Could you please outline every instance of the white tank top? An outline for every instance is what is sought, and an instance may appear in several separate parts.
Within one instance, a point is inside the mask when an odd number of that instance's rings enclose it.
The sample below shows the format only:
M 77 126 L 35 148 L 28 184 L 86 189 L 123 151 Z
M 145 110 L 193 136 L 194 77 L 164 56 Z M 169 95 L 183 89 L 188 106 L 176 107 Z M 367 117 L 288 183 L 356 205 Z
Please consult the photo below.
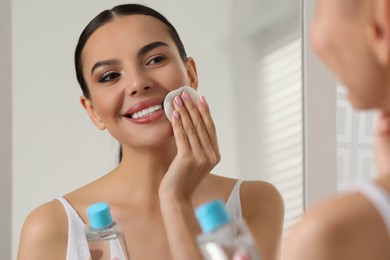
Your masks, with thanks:
M 60 201 L 63 205 L 65 209 L 67 215 L 68 221 L 68 230 L 67 253 L 66 260 L 86 260 L 90 258 L 90 255 L 86 238 L 84 232 L 85 224 L 80 217 L 74 208 L 69 204 L 67 200 L 62 197 L 55 198 Z M 240 187 L 243 180 L 238 180 L 234 186 L 228 199 L 225 206 L 226 209 L 229 213 L 233 220 L 242 220 L 242 214 L 240 198 Z
M 356 188 L 356 190 L 364 195 L 375 207 L 381 216 L 386 226 L 389 235 L 390 237 L 390 194 L 383 188 L 374 182 L 369 182 L 358 185 Z

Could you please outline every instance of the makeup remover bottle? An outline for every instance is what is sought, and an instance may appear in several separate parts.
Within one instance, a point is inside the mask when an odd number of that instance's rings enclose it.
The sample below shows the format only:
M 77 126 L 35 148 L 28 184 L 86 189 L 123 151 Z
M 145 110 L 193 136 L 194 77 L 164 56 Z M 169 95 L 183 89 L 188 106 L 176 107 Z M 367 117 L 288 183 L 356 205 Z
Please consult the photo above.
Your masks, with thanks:
M 109 205 L 104 202 L 99 202 L 89 206 L 87 209 L 88 214 L 89 224 L 85 229 L 85 233 L 92 260 L 98 259 L 101 260 L 129 260 L 129 258 L 123 234 L 117 223 L 112 220 Z
M 243 221 L 232 221 L 226 211 L 222 200 L 213 200 L 198 207 L 195 211 L 196 218 L 197 218 L 203 232 L 197 237 L 197 241 L 203 255 L 204 259 L 209 260 L 260 260 L 261 258 L 257 250 L 251 234 L 245 222 Z

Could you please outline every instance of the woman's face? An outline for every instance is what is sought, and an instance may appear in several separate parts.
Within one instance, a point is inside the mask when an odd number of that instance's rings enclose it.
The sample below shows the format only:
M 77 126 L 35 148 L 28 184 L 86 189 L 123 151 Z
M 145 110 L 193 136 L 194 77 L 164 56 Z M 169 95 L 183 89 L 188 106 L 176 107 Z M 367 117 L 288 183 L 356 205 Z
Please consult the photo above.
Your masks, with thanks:
M 373 108 L 383 106 L 386 102 L 387 91 L 386 78 L 387 73 L 379 63 L 377 58 L 372 50 L 373 30 L 372 25 L 369 21 L 372 14 L 370 10 L 369 1 L 349 0 L 318 0 L 317 13 L 311 28 L 311 38 L 313 46 L 317 53 L 328 66 L 339 78 L 346 87 L 348 91 L 350 101 L 356 108 Z
M 165 116 L 162 106 L 164 98 L 169 91 L 188 84 L 197 89 L 197 78 L 195 64 L 191 58 L 185 64 L 180 57 L 178 50 L 168 31 L 168 27 L 156 18 L 143 15 L 128 15 L 117 18 L 96 30 L 87 41 L 82 54 L 83 68 L 83 73 L 90 92 L 90 99 L 82 98 L 82 102 L 94 123 L 101 129 L 107 128 L 112 135 L 123 144 L 127 144 L 135 146 L 156 145 L 166 141 L 172 134 L 171 124 Z

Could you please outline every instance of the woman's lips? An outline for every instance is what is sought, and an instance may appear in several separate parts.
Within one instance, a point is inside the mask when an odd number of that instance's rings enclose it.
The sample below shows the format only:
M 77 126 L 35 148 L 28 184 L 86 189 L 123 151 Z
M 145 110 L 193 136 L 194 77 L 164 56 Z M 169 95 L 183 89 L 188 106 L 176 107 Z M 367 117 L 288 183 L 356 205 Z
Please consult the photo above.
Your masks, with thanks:
M 163 115 L 163 108 L 162 101 L 163 103 L 163 98 L 152 98 L 154 99 L 150 99 L 143 101 L 139 102 L 135 104 L 127 110 L 128 111 L 121 116 L 125 117 L 132 122 L 140 124 L 143 124 L 151 122 L 157 119 Z
M 138 124 L 147 124 L 159 119 L 160 118 L 164 116 L 165 114 L 163 109 L 159 109 L 161 110 L 158 110 L 142 117 L 137 118 L 133 118 L 127 117 L 125 118 L 133 123 Z
M 161 105 L 163 102 L 163 98 L 152 98 L 147 100 L 141 101 L 139 102 L 130 107 L 122 116 L 126 116 L 131 115 L 135 113 L 139 112 L 143 110 L 157 105 Z

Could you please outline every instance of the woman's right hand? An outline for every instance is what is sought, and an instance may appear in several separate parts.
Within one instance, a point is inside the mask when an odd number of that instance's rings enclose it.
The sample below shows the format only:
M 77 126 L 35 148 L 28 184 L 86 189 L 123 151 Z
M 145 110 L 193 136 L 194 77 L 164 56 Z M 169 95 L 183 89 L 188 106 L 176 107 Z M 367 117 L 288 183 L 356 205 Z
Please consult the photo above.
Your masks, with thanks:
M 208 106 L 204 97 L 200 98 L 196 104 L 186 90 L 179 96 L 175 97 L 173 102 L 175 110 L 172 116 L 172 125 L 177 147 L 177 153 L 160 185 L 159 196 L 174 196 L 178 198 L 190 199 L 193 192 L 206 175 L 213 169 L 220 160 L 220 156 L 215 127 Z
M 201 182 L 210 172 L 215 165 L 220 161 L 220 157 L 215 128 L 207 103 L 203 96 L 196 104 L 191 98 L 188 92 L 184 91 L 181 95 L 176 97 L 174 103 L 175 110 L 172 116 L 172 125 L 177 148 L 177 153 L 163 179 L 160 185 L 159 190 L 160 206 L 173 259 L 185 259 L 198 260 L 203 258 L 197 245 L 196 236 L 201 232 L 197 221 L 195 217 L 192 202 L 192 196 L 193 192 Z

